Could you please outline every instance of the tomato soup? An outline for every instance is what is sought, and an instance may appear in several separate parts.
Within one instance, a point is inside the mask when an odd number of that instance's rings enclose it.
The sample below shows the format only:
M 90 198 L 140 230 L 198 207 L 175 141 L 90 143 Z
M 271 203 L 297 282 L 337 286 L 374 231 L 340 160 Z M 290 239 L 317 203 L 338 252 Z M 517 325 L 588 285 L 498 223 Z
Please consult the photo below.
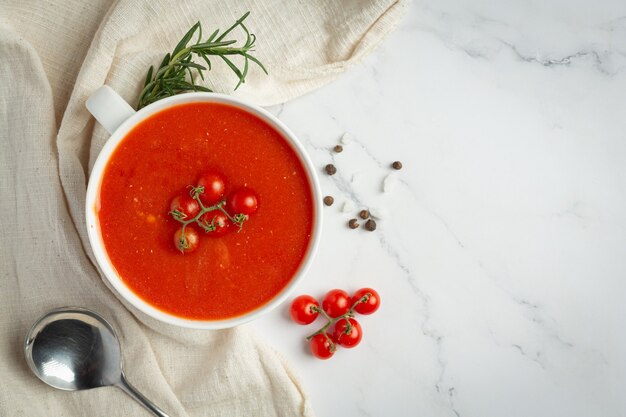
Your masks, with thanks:
M 189 319 L 216 320 L 236 317 L 256 309 L 269 302 L 291 281 L 301 264 L 310 243 L 313 223 L 313 195 L 304 167 L 286 139 L 269 124 L 252 114 L 229 105 L 210 103 L 190 103 L 168 108 L 141 122 L 120 142 L 107 164 L 102 178 L 97 215 L 106 252 L 115 270 L 127 286 L 143 300 L 166 313 Z M 208 169 L 220 171 L 226 180 L 227 191 L 241 187 L 253 188 L 258 198 L 258 209 L 244 224 L 241 230 L 217 237 L 198 229 L 200 244 L 194 252 L 184 254 L 177 250 L 172 237 L 180 225 L 169 213 L 171 200 L 197 181 L 199 175 Z

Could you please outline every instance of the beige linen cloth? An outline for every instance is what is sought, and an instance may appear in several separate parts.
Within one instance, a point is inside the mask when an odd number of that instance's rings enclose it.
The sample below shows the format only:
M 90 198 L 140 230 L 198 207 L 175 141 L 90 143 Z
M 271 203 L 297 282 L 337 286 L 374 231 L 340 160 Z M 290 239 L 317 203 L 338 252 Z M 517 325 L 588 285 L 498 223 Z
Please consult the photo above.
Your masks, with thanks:
M 0 341 L 0 416 L 144 416 L 149 414 L 119 390 L 112 387 L 74 393 L 54 390 L 35 378 L 25 364 L 22 351 L 24 337 L 32 322 L 50 309 L 68 305 L 88 307 L 108 318 L 120 335 L 128 380 L 172 416 L 313 416 L 312 407 L 297 378 L 281 356 L 254 336 L 245 326 L 225 331 L 194 331 L 161 324 L 124 305 L 105 284 L 98 271 L 87 239 L 83 204 L 91 166 L 108 135 L 85 110 L 85 99 L 106 82 L 134 106 L 147 68 L 172 49 L 192 24 L 201 21 L 207 34 L 216 28 L 225 29 L 248 9 L 252 12 L 246 23 L 258 38 L 256 56 L 269 68 L 269 77 L 253 67 L 245 85 L 235 94 L 262 105 L 281 103 L 328 83 L 378 45 L 397 23 L 405 7 L 403 0 L 214 1 L 108 0 L 86 1 L 17 0 L 0 2 Z M 236 79 L 217 60 L 208 85 L 217 91 L 232 92 Z

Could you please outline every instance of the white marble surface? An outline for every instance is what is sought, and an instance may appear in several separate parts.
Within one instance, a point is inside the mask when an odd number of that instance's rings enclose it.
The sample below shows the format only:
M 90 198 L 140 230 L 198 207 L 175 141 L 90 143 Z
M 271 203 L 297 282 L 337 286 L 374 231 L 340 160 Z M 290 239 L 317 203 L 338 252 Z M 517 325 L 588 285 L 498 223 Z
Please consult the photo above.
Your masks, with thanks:
M 623 299 L 626 294 L 626 6 L 623 1 L 488 1 L 433 0 L 414 3 L 400 29 L 363 63 L 321 90 L 272 110 L 302 138 L 319 168 L 334 161 L 339 171 L 335 177 L 320 175 L 324 193 L 335 196 L 337 203 L 326 210 L 323 240 L 314 266 L 296 292 L 322 296 L 328 289 L 372 286 L 382 293 L 381 311 L 362 320 L 364 340 L 354 351 L 342 350 L 327 362 L 311 358 L 302 339 L 312 328 L 289 323 L 285 306 L 250 325 L 288 358 L 305 385 L 319 417 L 349 416 L 533 416 L 626 416 L 626 308 Z M 359 207 L 381 206 L 390 214 L 374 233 L 344 227 L 351 215 L 340 212 L 341 203 L 349 199 Z M 380 184 L 396 158 L 404 163 L 394 190 L 384 195 Z M 357 139 L 339 155 L 329 151 L 346 130 Z

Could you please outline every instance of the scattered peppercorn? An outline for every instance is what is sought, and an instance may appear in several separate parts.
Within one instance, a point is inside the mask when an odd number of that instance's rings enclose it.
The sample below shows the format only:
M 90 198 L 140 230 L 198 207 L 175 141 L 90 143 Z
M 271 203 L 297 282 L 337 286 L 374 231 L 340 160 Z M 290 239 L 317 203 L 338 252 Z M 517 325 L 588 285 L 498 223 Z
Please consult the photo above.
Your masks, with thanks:
M 376 228 L 376 223 L 373 219 L 369 219 L 365 224 L 365 229 L 369 231 L 374 231 Z
M 361 219 L 368 219 L 370 216 L 369 210 L 365 209 L 359 212 L 359 217 L 361 217 Z
M 328 175 L 334 175 L 337 171 L 336 167 L 332 164 L 328 164 L 325 166 L 325 170 Z
M 327 206 L 331 206 L 334 202 L 334 198 L 331 196 L 325 196 L 323 199 L 324 204 Z
M 402 167 L 403 166 L 401 162 L 400 161 L 396 161 L 392 163 L 392 167 L 397 170 L 400 170 Z
M 337 145 L 333 148 L 336 153 L 339 153 L 343 151 L 343 146 L 341 145 Z
M 349 220 L 348 225 L 351 229 L 357 229 L 359 226 L 359 224 L 356 218 L 354 218 Z

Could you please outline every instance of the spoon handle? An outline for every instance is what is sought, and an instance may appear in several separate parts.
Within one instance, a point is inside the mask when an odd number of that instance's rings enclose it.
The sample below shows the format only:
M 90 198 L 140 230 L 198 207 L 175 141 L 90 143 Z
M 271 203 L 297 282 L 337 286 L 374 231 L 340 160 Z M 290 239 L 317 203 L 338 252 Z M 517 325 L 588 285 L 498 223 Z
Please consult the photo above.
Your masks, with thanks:
M 154 415 L 158 417 L 169 417 L 169 415 L 167 414 L 148 399 L 135 388 L 128 382 L 122 373 L 119 383 L 116 385 L 139 403 Z

